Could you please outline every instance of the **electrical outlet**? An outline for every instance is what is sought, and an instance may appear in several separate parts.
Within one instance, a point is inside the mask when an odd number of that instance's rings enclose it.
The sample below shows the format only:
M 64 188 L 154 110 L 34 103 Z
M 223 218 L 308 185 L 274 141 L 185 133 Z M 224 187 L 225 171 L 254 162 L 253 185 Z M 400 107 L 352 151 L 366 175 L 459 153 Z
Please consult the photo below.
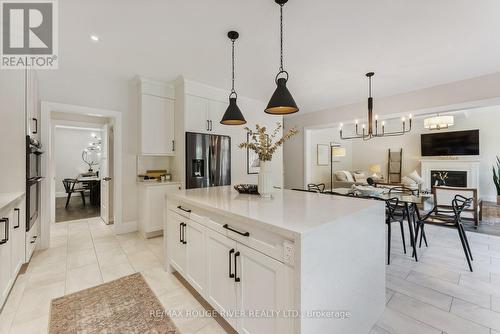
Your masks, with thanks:
M 283 243 L 284 249 L 284 259 L 285 263 L 292 264 L 294 264 L 294 258 L 295 248 L 293 243 L 288 241 L 286 241 Z

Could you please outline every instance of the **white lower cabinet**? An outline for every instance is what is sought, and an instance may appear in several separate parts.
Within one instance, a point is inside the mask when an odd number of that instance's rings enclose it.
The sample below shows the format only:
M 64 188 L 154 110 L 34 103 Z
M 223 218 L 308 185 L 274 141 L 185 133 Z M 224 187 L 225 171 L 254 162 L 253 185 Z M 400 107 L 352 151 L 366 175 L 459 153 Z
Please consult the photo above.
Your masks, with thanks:
M 207 240 L 206 263 L 208 272 L 207 279 L 206 299 L 216 311 L 223 315 L 234 312 L 237 308 L 236 286 L 234 276 L 234 255 L 236 251 L 237 242 L 217 232 L 207 229 L 206 240 Z M 230 323 L 233 328 L 237 328 L 238 324 L 235 317 L 226 317 L 226 320 Z
M 167 236 L 168 241 L 167 246 L 167 253 L 170 259 L 170 263 L 180 274 L 184 276 L 186 265 L 186 248 L 183 240 L 184 228 L 184 224 L 183 220 L 179 218 L 180 217 L 173 213 L 168 213 Z
M 240 333 L 256 334 L 293 333 L 293 319 L 284 317 L 282 313 L 270 317 L 258 312 L 287 311 L 293 309 L 293 268 L 222 233 L 184 216 L 170 211 L 167 218 L 167 256 L 170 265 L 182 275 L 207 301 L 218 312 Z
M 25 210 L 24 199 L 21 199 L 0 211 L 0 309 L 5 302 L 20 269 L 25 260 Z
M 184 225 L 183 238 L 186 254 L 185 278 L 199 293 L 203 295 L 206 287 L 205 253 L 206 249 L 205 242 L 205 228 L 201 225 L 193 221 L 187 220 Z
M 10 229 L 10 224 L 12 223 L 13 213 L 9 211 L 2 211 L 0 218 L 0 286 L 0 307 L 2 306 L 6 299 L 9 293 L 12 283 L 12 278 L 13 274 L 12 269 L 12 240 L 9 235 Z
M 165 207 L 165 196 L 168 192 L 177 191 L 180 189 L 180 184 L 176 183 L 166 183 L 164 184 L 141 184 L 139 187 L 139 224 L 138 228 L 145 238 L 148 238 L 161 235 L 163 231 L 163 218 Z
M 293 298 L 291 298 L 293 289 L 290 283 L 292 277 L 292 273 L 288 266 L 276 260 L 242 244 L 238 243 L 236 256 L 237 270 L 236 274 L 239 281 L 237 284 L 237 309 L 244 311 L 245 315 L 249 315 L 253 312 L 258 311 L 269 311 L 273 310 L 284 311 L 291 310 Z M 259 316 L 255 316 L 241 317 L 239 322 L 238 331 L 241 333 L 250 333 L 254 334 L 263 333 L 292 333 L 291 319 L 284 318 L 282 313 L 281 315 L 273 315 L 273 318 L 267 318 L 263 315 Z

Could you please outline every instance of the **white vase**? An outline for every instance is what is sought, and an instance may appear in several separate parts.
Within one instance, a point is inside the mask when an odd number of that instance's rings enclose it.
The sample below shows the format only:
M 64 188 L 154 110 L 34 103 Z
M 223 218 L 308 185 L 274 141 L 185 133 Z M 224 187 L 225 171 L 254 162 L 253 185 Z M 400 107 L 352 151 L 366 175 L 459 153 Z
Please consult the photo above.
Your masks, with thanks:
M 273 187 L 272 186 L 272 176 L 271 161 L 260 161 L 260 168 L 258 176 L 258 191 L 261 197 L 269 198 L 271 195 Z

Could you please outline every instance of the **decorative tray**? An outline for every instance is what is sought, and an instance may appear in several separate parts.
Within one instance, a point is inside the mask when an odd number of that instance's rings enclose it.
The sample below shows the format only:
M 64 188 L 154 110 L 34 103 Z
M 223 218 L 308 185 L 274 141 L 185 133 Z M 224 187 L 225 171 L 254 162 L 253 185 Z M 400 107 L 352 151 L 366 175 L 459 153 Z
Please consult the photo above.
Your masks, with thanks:
M 257 185 L 253 184 L 236 184 L 238 185 L 234 185 L 234 189 L 240 193 L 242 194 L 246 194 L 259 195 Z

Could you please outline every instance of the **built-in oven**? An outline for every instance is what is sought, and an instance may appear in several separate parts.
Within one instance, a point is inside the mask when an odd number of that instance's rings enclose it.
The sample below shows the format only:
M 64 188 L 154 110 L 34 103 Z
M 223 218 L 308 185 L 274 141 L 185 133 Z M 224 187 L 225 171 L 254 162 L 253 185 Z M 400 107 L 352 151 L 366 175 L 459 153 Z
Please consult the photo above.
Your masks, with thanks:
M 27 213 L 26 218 L 26 231 L 29 231 L 34 224 L 38 218 L 40 210 L 40 202 L 41 204 L 40 197 L 41 185 L 42 177 L 38 177 L 27 180 L 26 204 L 27 208 L 26 213 Z
M 42 149 L 42 145 L 37 141 L 29 136 L 26 136 L 26 174 L 27 180 L 36 178 L 41 176 L 41 154 L 43 153 Z
M 27 136 L 26 139 L 26 214 L 26 230 L 29 231 L 38 218 L 40 210 L 41 201 L 40 197 L 42 176 L 41 175 L 41 156 L 43 153 L 41 144 L 29 136 Z

